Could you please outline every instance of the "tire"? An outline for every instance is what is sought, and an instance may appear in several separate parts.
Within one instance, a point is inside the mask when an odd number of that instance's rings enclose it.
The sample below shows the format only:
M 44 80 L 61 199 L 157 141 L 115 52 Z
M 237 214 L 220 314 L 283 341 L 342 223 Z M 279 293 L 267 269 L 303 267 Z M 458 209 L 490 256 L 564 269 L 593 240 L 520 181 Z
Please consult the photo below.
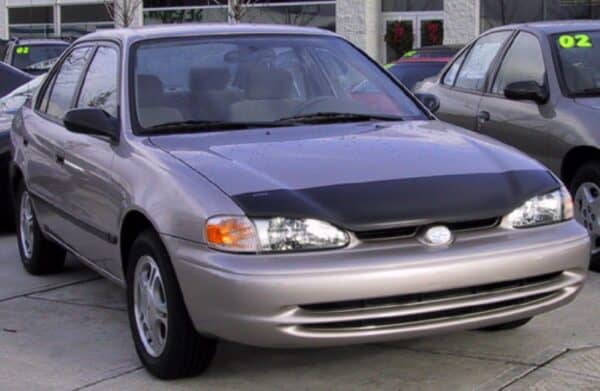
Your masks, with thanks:
M 592 241 L 592 249 L 595 250 L 590 259 L 590 270 L 600 272 L 600 209 L 597 217 L 595 211 L 593 214 L 583 210 L 582 201 L 584 186 L 591 187 L 591 196 L 600 198 L 600 161 L 593 161 L 582 165 L 576 172 L 570 185 L 569 189 L 574 199 L 574 207 L 575 215 L 578 221 L 583 224 L 591 235 Z
M 515 321 L 505 323 L 486 327 L 479 329 L 479 331 L 490 332 L 503 331 L 516 329 L 521 327 L 525 325 L 530 322 L 533 318 L 524 318 L 526 319 L 522 319 Z
M 22 263 L 26 271 L 33 275 L 42 275 L 60 272 L 64 267 L 66 255 L 66 251 L 57 244 L 47 239 L 40 230 L 30 196 L 22 181 L 19 185 L 16 196 L 17 204 L 15 218 L 17 229 L 17 241 Z M 30 234 L 26 236 L 23 230 L 27 225 L 20 220 L 25 217 L 22 210 L 28 202 L 28 217 Z
M 163 379 L 175 379 L 200 374 L 208 368 L 215 354 L 216 348 L 216 340 L 199 335 L 195 330 L 186 308 L 169 256 L 158 235 L 153 230 L 147 230 L 137 237 L 128 258 L 127 281 L 127 297 L 129 322 L 137 353 L 145 368 L 156 377 Z M 150 327 L 145 327 L 149 323 L 154 324 L 156 338 L 148 338 Z M 152 294 L 141 288 L 142 286 L 153 286 Z M 160 304 L 159 306 L 143 305 L 151 302 Z M 155 272 L 156 278 L 147 278 Z M 150 281 L 148 285 L 143 285 L 142 281 Z M 151 296 L 156 298 L 153 300 L 145 300 Z M 147 319 L 146 324 L 141 318 Z

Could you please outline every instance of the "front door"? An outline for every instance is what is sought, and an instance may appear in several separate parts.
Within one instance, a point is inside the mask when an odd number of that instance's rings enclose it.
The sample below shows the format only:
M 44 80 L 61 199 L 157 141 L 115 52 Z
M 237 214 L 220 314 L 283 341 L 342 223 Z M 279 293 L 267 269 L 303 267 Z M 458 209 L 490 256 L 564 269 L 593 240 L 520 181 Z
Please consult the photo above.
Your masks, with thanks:
M 444 21 L 442 12 L 401 12 L 399 13 L 385 13 L 383 19 L 383 30 L 381 36 L 383 59 L 384 57 L 386 63 L 393 62 L 414 49 L 430 46 L 443 45 Z
M 478 115 L 478 131 L 515 147 L 546 164 L 551 166 L 552 162 L 548 155 L 548 138 L 550 134 L 548 129 L 555 116 L 555 110 L 551 100 L 542 104 L 527 100 L 516 101 L 507 99 L 504 95 L 504 90 L 507 85 L 516 82 L 533 81 L 544 87 L 546 83 L 546 70 L 543 54 L 539 41 L 534 35 L 521 31 L 514 40 L 507 52 L 495 77 L 490 91 L 486 93 L 481 102 Z
M 63 165 L 71 180 L 72 186 L 66 189 L 65 198 L 67 211 L 76 221 L 76 234 L 72 236 L 77 238 L 76 248 L 80 254 L 117 278 L 122 277 L 117 243 L 120 212 L 123 197 L 121 189 L 115 180 L 112 171 L 115 143 L 107 138 L 97 136 L 67 132 L 63 146 Z M 119 52 L 117 47 L 110 44 L 100 44 L 93 56 L 81 84 L 81 89 L 74 103 L 75 108 L 99 108 L 115 118 L 118 118 L 118 74 Z

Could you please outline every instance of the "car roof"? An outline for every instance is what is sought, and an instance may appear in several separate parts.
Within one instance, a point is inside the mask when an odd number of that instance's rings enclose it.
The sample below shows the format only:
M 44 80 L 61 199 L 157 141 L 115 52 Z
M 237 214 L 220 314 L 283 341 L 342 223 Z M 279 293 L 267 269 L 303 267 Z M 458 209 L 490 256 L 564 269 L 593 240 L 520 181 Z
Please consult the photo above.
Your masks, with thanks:
M 219 23 L 215 24 L 207 23 L 201 24 L 158 25 L 135 28 L 113 29 L 101 30 L 84 36 L 76 41 L 79 42 L 106 39 L 117 40 L 125 42 L 130 42 L 148 39 L 190 36 L 233 35 L 270 34 L 277 35 L 309 35 L 338 36 L 330 31 L 317 28 L 285 25 L 247 24 L 227 24 Z
M 563 20 L 561 21 L 553 21 L 533 22 L 517 24 L 513 24 L 499 27 L 489 30 L 489 32 L 510 29 L 521 29 L 541 33 L 546 35 L 557 34 L 575 31 L 579 31 L 600 30 L 600 20 Z
M 32 45 L 30 46 L 38 45 L 46 45 L 50 44 L 50 45 L 54 44 L 59 45 L 69 45 L 69 43 L 65 41 L 58 39 L 20 39 L 16 40 L 12 40 L 17 45 Z

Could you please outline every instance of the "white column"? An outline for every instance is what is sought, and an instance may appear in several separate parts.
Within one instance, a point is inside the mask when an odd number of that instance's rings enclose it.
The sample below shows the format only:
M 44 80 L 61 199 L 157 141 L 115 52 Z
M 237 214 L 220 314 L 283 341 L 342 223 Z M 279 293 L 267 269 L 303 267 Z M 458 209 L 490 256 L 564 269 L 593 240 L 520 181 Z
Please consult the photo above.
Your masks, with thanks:
M 8 39 L 9 37 L 8 13 L 6 2 L 6 0 L 0 0 L 0 38 L 3 39 Z
M 381 0 L 337 0 L 336 5 L 336 28 L 337 32 L 365 51 L 371 56 L 377 60 L 381 60 L 379 51 L 380 43 L 379 44 L 381 25 Z
M 54 33 L 55 35 L 60 37 L 62 34 L 61 10 L 60 5 L 57 0 L 53 8 L 54 16 Z
M 480 4 L 480 0 L 444 0 L 444 44 L 463 44 L 467 43 L 479 35 Z

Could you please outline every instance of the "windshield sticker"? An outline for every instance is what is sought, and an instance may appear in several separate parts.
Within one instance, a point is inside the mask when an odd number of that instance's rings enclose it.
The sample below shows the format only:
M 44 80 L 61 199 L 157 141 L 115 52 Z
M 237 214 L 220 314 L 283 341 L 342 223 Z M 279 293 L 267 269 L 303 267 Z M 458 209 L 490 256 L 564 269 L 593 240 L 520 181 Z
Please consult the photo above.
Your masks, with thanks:
M 562 48 L 568 49 L 575 48 L 592 48 L 593 46 L 591 38 L 588 34 L 579 34 L 571 35 L 567 34 L 565 35 L 561 35 L 558 40 L 559 44 Z
M 16 54 L 21 55 L 25 55 L 29 54 L 30 50 L 30 48 L 26 46 L 16 47 Z

